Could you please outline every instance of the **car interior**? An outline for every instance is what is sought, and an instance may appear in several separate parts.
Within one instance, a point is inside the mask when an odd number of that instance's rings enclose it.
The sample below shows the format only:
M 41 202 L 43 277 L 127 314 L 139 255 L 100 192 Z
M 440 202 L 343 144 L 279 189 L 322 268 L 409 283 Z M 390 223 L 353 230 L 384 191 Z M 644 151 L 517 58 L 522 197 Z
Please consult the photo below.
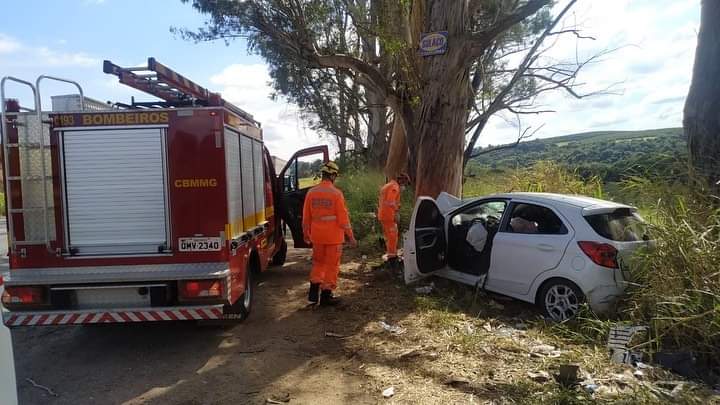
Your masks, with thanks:
M 508 202 L 496 200 L 483 202 L 466 208 L 451 217 L 448 232 L 448 265 L 457 271 L 475 275 L 481 275 L 488 272 L 490 265 L 491 253 L 494 237 L 500 229 L 503 216 Z M 548 208 L 531 204 L 518 203 L 511 205 L 512 212 L 502 232 L 526 234 L 564 234 L 568 232 L 562 221 L 553 211 Z M 468 242 L 467 237 L 471 228 L 478 224 L 482 225 L 488 234 L 484 246 L 480 252 Z
M 503 214 L 507 205 L 506 201 L 497 200 L 493 201 L 487 201 L 467 208 L 451 217 L 448 232 L 448 265 L 455 270 L 476 275 L 487 273 L 490 265 L 490 254 L 494 237 L 499 230 Z M 467 242 L 467 234 L 476 223 L 482 225 L 487 232 L 487 236 L 484 248 L 479 252 Z

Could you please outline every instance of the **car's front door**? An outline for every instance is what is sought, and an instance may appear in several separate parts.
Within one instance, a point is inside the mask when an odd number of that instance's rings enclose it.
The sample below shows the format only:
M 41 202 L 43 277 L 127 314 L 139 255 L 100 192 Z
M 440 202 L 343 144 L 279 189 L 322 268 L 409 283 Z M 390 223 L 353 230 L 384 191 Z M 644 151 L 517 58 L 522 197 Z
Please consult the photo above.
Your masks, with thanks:
M 307 193 L 312 187 L 320 182 L 319 174 L 322 164 L 329 160 L 329 154 L 328 147 L 324 145 L 305 149 L 297 151 L 278 175 L 279 188 L 282 192 L 279 204 L 282 219 L 290 229 L 293 239 L 295 248 L 306 248 L 311 246 L 304 241 L 302 227 L 303 206 Z
M 445 220 L 434 199 L 427 197 L 420 197 L 415 206 L 409 230 L 406 235 L 404 246 L 404 273 L 406 284 L 432 274 L 446 267 L 447 243 L 445 225 Z
M 565 250 L 572 238 L 572 228 L 567 226 L 555 210 L 535 203 L 515 201 L 509 207 L 500 229 L 495 237 L 491 254 L 491 264 L 485 286 L 487 290 L 510 295 L 525 295 L 529 293 L 530 287 L 537 276 L 543 272 L 556 268 L 563 258 Z

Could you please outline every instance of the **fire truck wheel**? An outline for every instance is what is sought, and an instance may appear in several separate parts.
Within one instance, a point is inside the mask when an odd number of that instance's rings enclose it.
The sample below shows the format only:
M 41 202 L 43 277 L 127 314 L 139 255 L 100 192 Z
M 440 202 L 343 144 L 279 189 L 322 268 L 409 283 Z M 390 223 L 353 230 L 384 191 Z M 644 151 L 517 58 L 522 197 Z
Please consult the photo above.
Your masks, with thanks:
M 273 256 L 272 261 L 272 265 L 275 266 L 283 266 L 286 260 L 288 248 L 287 242 L 283 239 L 280 248 L 277 253 Z
M 225 306 L 224 311 L 224 319 L 237 321 L 239 322 L 245 320 L 250 314 L 254 297 L 255 277 L 255 271 L 253 271 L 253 265 L 249 263 L 246 273 L 245 292 L 234 304 Z

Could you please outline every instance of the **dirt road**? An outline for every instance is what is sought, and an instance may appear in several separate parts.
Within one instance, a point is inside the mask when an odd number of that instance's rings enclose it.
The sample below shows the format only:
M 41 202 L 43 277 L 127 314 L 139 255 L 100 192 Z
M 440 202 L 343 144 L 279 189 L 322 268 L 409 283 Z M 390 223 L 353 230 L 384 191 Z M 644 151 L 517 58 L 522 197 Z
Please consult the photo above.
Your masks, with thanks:
M 300 404 L 375 403 L 379 395 L 371 395 L 356 361 L 350 359 L 341 339 L 325 336 L 326 332 L 349 332 L 344 310 L 334 309 L 305 309 L 306 279 L 309 263 L 306 251 L 292 251 L 285 267 L 272 269 L 261 278 L 252 315 L 245 323 L 229 328 L 201 326 L 180 323 L 170 324 L 111 325 L 91 327 L 60 327 L 16 329 L 13 334 L 21 404 L 108 404 L 129 403 L 185 404 L 266 403 L 268 398 L 291 398 L 291 402 Z M 51 389 L 57 396 L 33 386 L 28 379 Z M 348 287 L 354 280 L 344 280 Z

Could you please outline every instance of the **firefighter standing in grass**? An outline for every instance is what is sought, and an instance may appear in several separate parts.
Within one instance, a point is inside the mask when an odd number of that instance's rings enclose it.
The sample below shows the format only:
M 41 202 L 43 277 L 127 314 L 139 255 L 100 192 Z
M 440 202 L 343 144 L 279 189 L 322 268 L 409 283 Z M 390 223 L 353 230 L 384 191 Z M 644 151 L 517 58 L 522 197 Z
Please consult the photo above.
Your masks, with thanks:
M 339 302 L 332 292 L 336 289 L 343 244 L 346 238 L 353 247 L 357 245 L 352 230 L 343 194 L 334 184 L 339 172 L 338 166 L 333 162 L 328 162 L 321 168 L 322 182 L 307 192 L 303 210 L 303 230 L 305 240 L 313 244 L 313 263 L 310 275 L 310 286 L 308 299 L 313 305 L 318 303 L 322 306 L 335 305 Z
M 401 195 L 401 191 L 409 182 L 409 177 L 405 174 L 400 174 L 394 179 L 390 181 L 381 188 L 378 206 L 378 219 L 382 226 L 384 236 L 386 245 L 386 254 L 388 263 L 392 265 L 397 262 L 397 256 L 399 233 L 398 226 Z

